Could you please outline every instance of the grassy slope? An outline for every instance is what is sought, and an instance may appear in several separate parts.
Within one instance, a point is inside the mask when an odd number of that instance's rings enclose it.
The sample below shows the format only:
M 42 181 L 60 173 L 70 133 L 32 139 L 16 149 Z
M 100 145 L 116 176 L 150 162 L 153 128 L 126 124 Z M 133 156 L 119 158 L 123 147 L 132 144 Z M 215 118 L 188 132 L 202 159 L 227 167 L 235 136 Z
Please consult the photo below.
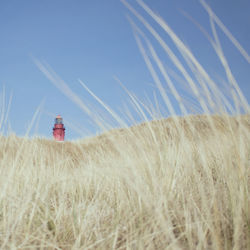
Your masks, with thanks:
M 175 119 L 171 118 L 142 124 L 128 129 L 113 130 L 97 137 L 75 142 L 58 143 L 43 139 L 26 139 L 13 136 L 0 138 L 0 207 L 0 244 L 3 249 L 17 247 L 21 248 L 36 247 L 72 249 L 113 249 L 163 249 L 167 246 L 171 249 L 247 249 L 249 245 L 249 203 L 250 119 L 249 115 L 235 117 L 221 116 L 192 116 Z

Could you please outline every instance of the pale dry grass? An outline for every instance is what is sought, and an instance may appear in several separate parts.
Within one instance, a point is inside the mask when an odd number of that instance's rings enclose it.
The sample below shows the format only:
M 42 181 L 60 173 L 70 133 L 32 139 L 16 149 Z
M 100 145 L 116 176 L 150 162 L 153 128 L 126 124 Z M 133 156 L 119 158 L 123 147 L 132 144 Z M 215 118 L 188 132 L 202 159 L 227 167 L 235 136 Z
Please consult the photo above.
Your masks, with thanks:
M 172 119 L 162 120 L 136 126 L 130 129 L 115 130 L 84 141 L 59 143 L 43 139 L 23 139 L 13 136 L 0 139 L 1 154 L 0 161 L 1 170 L 0 181 L 1 189 L 0 246 L 6 249 L 14 247 L 24 249 L 37 247 L 51 249 L 174 249 L 246 249 L 249 244 L 249 201 L 250 117 L 246 115 L 237 117 L 221 116 L 212 116 L 216 131 L 209 127 L 206 116 L 191 116 L 190 120 L 194 130 L 189 129 L 185 118 L 179 118 L 177 124 Z M 179 130 L 184 130 L 184 135 L 180 136 Z

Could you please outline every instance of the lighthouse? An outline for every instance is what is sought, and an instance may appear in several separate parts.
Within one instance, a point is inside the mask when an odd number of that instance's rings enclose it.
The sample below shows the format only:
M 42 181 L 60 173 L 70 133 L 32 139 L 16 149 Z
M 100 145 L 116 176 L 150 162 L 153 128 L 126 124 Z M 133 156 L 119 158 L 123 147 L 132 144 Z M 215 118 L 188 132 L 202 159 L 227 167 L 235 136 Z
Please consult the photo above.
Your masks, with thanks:
M 53 136 L 56 141 L 64 141 L 65 131 L 65 130 L 62 117 L 59 114 L 55 119 L 55 123 L 53 129 Z

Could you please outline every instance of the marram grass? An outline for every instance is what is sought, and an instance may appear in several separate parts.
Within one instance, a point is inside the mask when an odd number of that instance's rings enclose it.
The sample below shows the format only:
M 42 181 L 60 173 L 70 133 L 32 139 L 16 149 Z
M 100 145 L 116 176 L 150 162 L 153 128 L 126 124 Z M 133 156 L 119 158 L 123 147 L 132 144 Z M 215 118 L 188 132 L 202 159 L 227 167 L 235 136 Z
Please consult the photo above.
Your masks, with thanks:
M 150 122 L 151 130 L 145 123 L 128 129 L 110 131 L 100 136 L 85 141 L 58 143 L 43 139 L 23 139 L 12 136 L 0 138 L 1 153 L 0 158 L 0 202 L 1 209 L 0 220 L 0 244 L 3 249 L 17 248 L 22 249 L 34 248 L 47 249 L 219 249 L 246 249 L 249 244 L 249 230 L 250 224 L 249 207 L 250 115 L 238 116 L 240 117 L 218 116 L 212 117 L 216 131 L 212 131 L 205 116 L 189 116 L 193 131 L 187 127 L 186 118 L 179 118 L 175 124 L 171 119 Z M 183 130 L 183 135 L 179 136 L 178 130 Z

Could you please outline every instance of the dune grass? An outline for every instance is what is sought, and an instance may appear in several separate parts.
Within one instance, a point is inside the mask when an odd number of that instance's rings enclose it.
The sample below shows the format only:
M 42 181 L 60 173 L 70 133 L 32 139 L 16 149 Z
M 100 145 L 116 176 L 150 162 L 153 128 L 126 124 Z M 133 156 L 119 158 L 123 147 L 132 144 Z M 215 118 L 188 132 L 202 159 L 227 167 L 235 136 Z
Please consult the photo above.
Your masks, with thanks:
M 185 118 L 177 118 L 178 129 L 172 119 L 151 122 L 149 130 L 148 124 L 142 124 L 129 129 L 115 130 L 85 141 L 58 143 L 43 139 L 28 139 L 11 136 L 0 139 L 1 153 L 0 161 L 1 167 L 0 183 L 1 187 L 0 244 L 2 248 L 32 249 L 36 247 L 48 249 L 179 249 L 247 249 L 249 232 L 249 206 L 250 115 L 236 117 L 222 116 L 211 117 L 217 130 L 215 135 L 204 116 L 190 116 L 190 122 L 193 126 L 193 131 L 189 128 Z M 184 135 L 179 136 L 179 130 L 184 130 Z
M 123 2 L 159 43 L 181 74 L 203 111 L 202 115 L 190 115 L 186 104 L 181 96 L 150 41 L 132 20 L 131 22 L 140 50 L 159 90 L 170 116 L 167 120 L 157 112 L 157 107 L 152 108 L 143 104 L 132 93 L 127 93 L 134 106 L 145 122 L 127 128 L 125 121 L 101 100 L 81 81 L 82 85 L 123 128 L 110 130 L 98 136 L 77 141 L 60 143 L 50 140 L 38 138 L 20 138 L 14 135 L 0 137 L 0 245 L 2 249 L 248 249 L 250 245 L 250 222 L 249 199 L 250 175 L 249 171 L 250 159 L 250 124 L 249 105 L 232 74 L 224 55 L 216 33 L 215 23 L 221 28 L 247 61 L 250 57 L 218 19 L 204 1 L 201 1 L 208 12 L 214 37 L 209 38 L 226 72 L 230 92 L 230 96 L 225 95 L 191 52 L 166 23 L 141 1 L 137 0 L 138 4 L 170 36 L 189 67 L 188 70 L 150 23 L 125 1 Z M 60 77 L 47 66 L 35 60 L 40 70 L 73 101 L 98 124 L 103 125 L 102 120 L 85 105 Z M 177 101 L 183 116 L 178 117 L 165 89 L 167 87 Z

